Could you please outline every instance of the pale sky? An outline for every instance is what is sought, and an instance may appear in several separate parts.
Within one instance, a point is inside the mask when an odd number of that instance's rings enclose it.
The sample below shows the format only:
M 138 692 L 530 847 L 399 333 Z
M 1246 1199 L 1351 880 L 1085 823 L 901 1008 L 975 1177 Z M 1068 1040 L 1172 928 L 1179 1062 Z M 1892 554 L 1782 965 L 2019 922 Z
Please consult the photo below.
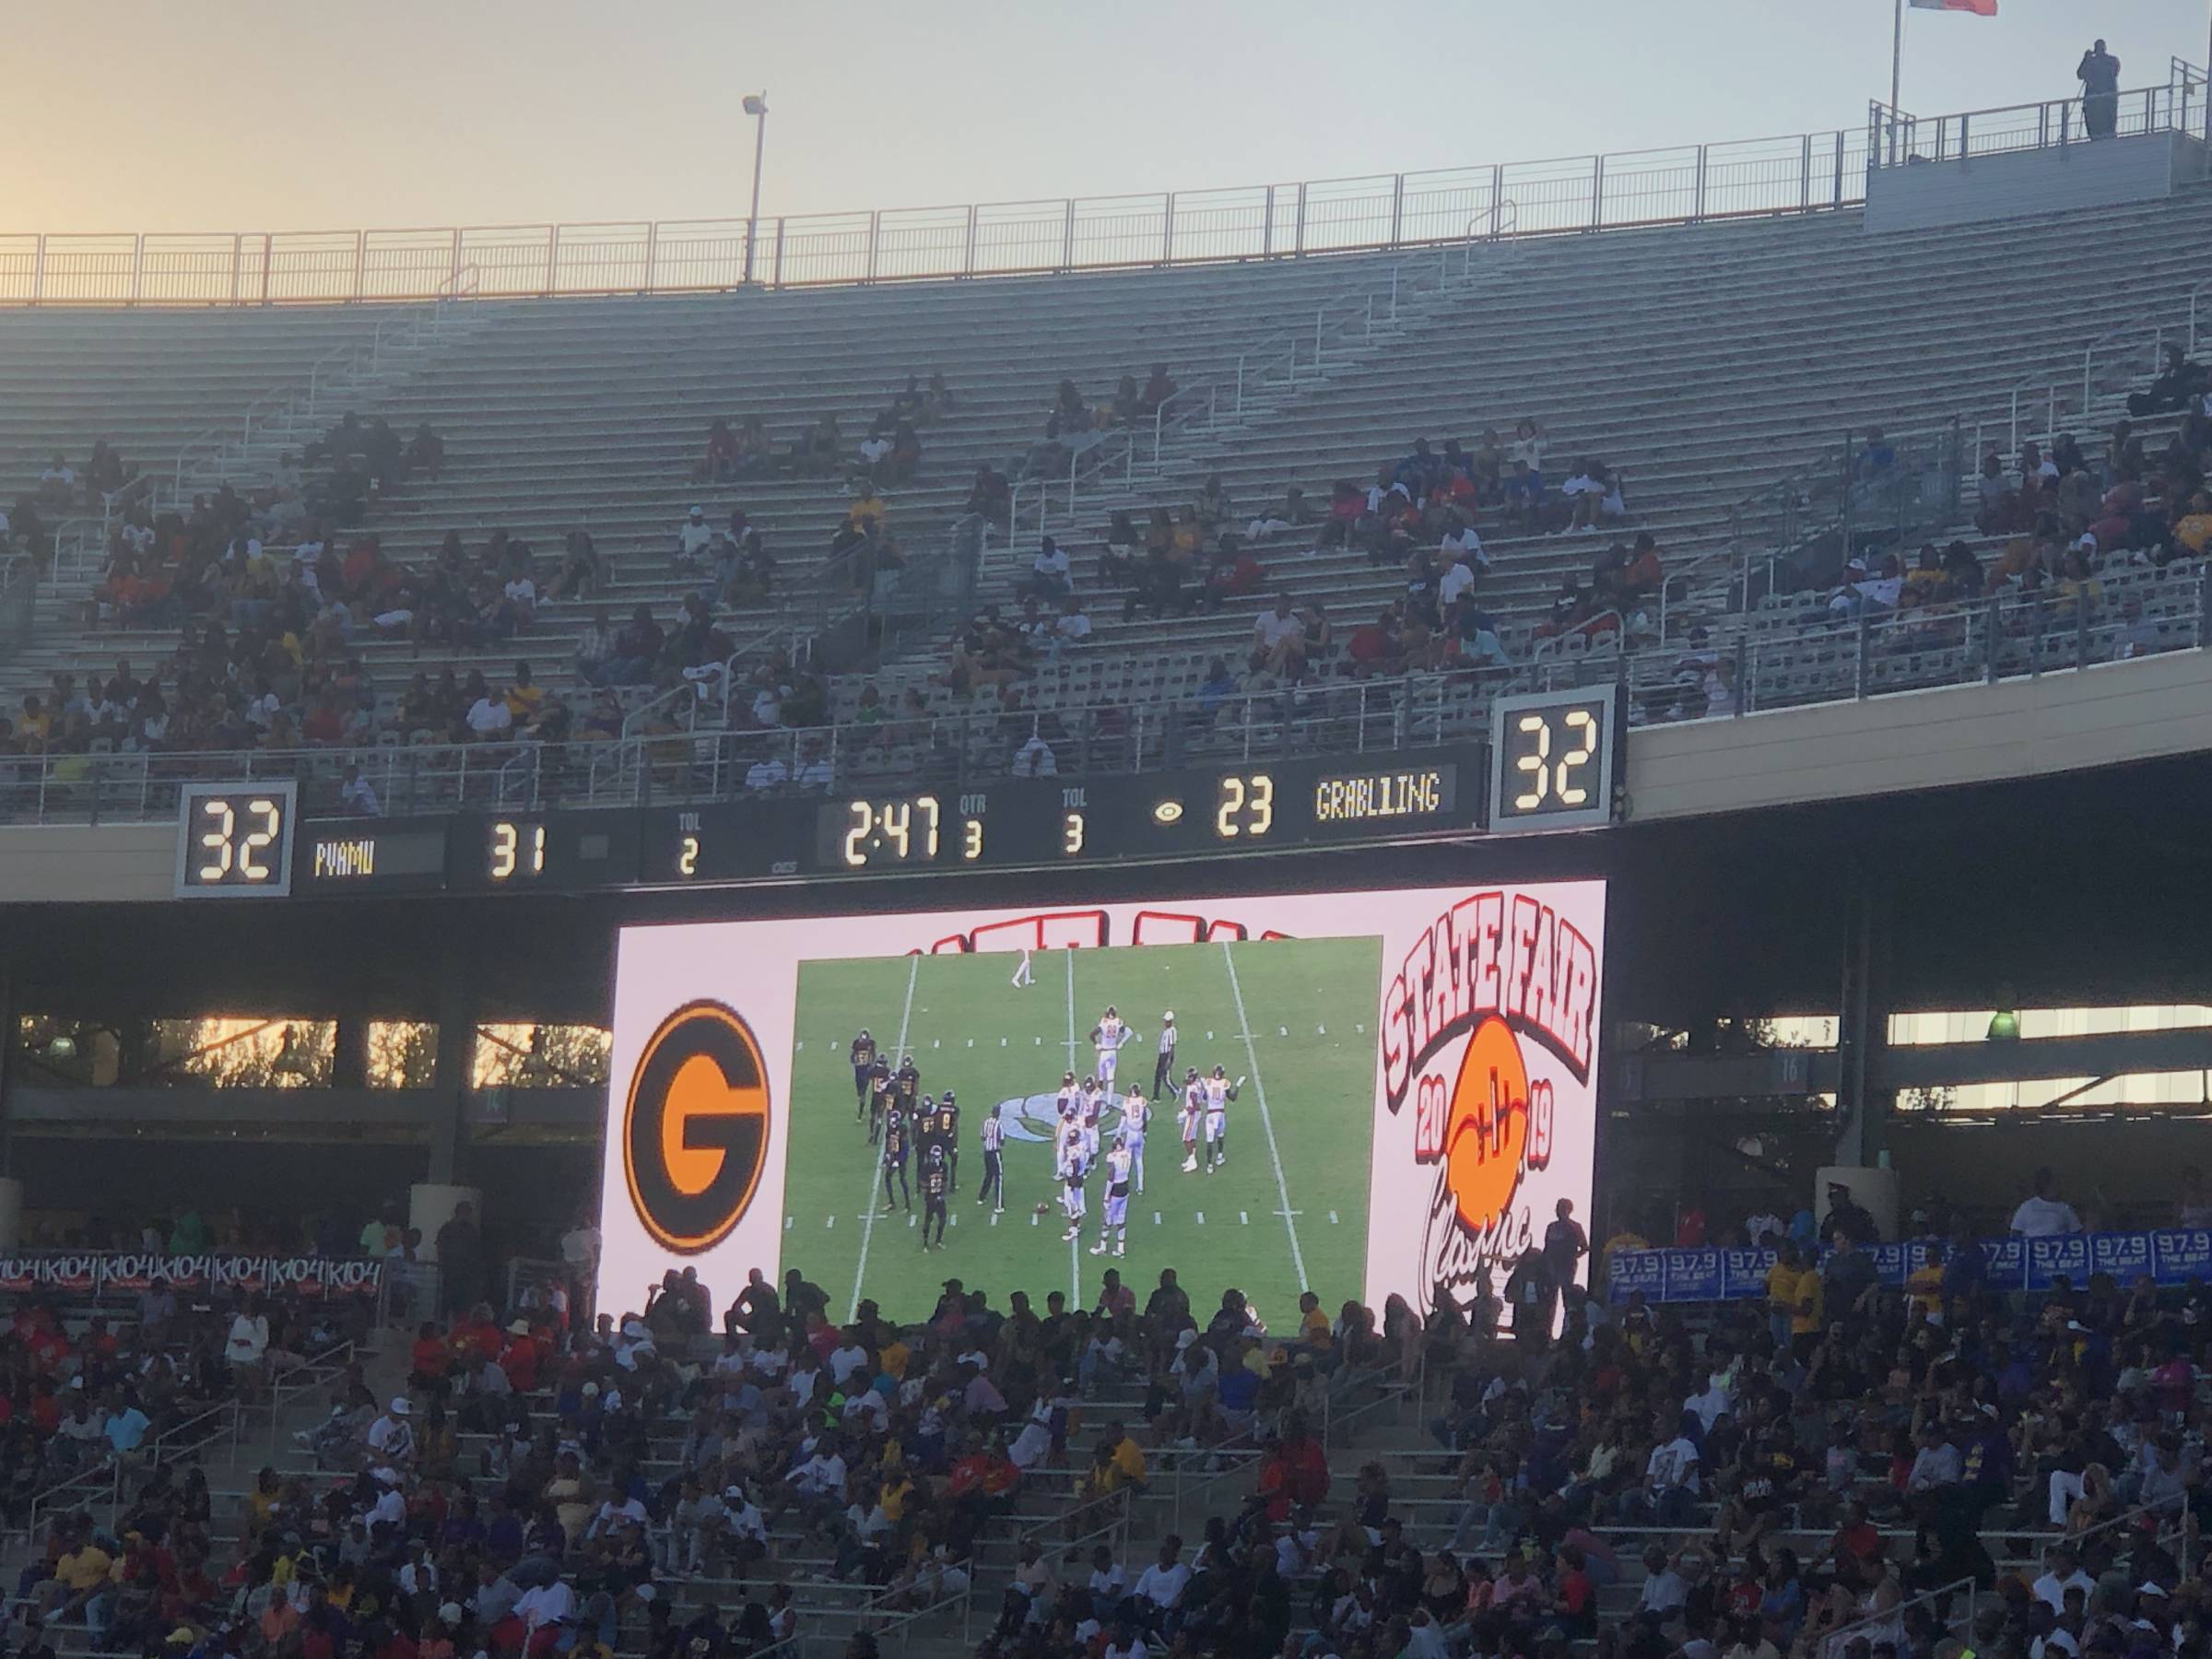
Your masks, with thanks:
M 764 88 L 771 103 L 763 214 L 1184 190 L 1509 161 L 1857 126 L 1888 87 L 1891 0 L 115 0 L 11 7 L 0 232 L 314 229 L 742 216 L 749 188 L 752 132 L 739 98 Z M 2170 55 L 2206 60 L 2208 0 L 2003 0 L 1997 19 L 1907 11 L 1902 105 L 1929 115 L 2068 95 L 2079 53 L 2100 33 L 2124 61 L 2124 87 L 2166 83 Z

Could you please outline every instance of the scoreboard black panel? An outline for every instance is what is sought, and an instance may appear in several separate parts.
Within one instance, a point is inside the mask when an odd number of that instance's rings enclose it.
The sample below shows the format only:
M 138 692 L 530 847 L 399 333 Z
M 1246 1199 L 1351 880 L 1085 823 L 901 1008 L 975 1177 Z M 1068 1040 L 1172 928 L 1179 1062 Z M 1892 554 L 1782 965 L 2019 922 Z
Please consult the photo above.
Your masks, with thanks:
M 569 892 L 841 878 L 888 873 L 1061 867 L 1479 834 L 1484 770 L 1479 746 L 1325 759 L 1310 757 L 1129 777 L 995 779 L 964 787 L 754 798 L 659 806 L 469 813 L 436 819 L 316 819 L 300 826 L 291 890 L 311 897 L 391 892 Z

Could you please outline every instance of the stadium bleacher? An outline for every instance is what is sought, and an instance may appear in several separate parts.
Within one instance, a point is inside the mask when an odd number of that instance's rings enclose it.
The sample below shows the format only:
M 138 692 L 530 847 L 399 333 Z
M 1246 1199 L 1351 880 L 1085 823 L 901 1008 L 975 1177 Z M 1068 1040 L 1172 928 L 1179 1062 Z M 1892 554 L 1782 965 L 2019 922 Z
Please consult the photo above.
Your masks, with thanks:
M 587 529 L 611 572 L 590 604 L 547 603 L 516 638 L 473 649 L 357 635 L 353 646 L 388 725 L 410 675 L 481 669 L 498 691 L 516 656 L 579 712 L 590 693 L 572 671 L 578 636 L 593 614 L 646 605 L 665 622 L 697 582 L 670 555 L 687 505 L 741 506 L 779 562 L 778 593 L 764 606 L 725 609 L 717 637 L 738 648 L 732 724 L 750 724 L 747 680 L 812 584 L 850 497 L 841 480 L 694 481 L 710 418 L 759 414 L 779 449 L 824 413 L 839 417 L 849 446 L 910 373 L 947 375 L 956 407 L 925 429 L 919 478 L 885 492 L 889 531 L 912 554 L 944 543 L 979 465 L 1020 474 L 1058 379 L 1102 404 L 1119 378 L 1166 361 L 1187 394 L 1156 454 L 1147 433 L 1017 490 L 1013 538 L 982 548 L 971 602 L 1013 612 L 1040 525 L 1064 541 L 1086 578 L 1110 513 L 1187 502 L 1217 473 L 1240 521 L 1298 483 L 1319 504 L 1335 478 L 1364 482 L 1419 436 L 1463 439 L 1534 417 L 1547 427 L 1554 483 L 1573 456 L 1600 455 L 1624 478 L 1629 530 L 1655 536 L 1676 607 L 1625 673 L 1632 686 L 1671 683 L 1691 623 L 1717 654 L 1734 635 L 1732 508 L 1871 428 L 1926 429 L 1957 421 L 1962 457 L 2012 436 L 2014 388 L 2101 331 L 2139 324 L 2146 374 L 2161 320 L 2179 334 L 2191 312 L 2190 229 L 2212 215 L 2212 192 L 2194 187 L 2175 202 L 1871 238 L 1854 210 L 1253 265 L 871 288 L 530 303 L 459 301 L 468 325 L 435 334 L 370 387 L 319 397 L 213 459 L 187 454 L 186 488 L 265 484 L 276 463 L 355 404 L 405 432 L 426 421 L 446 440 L 446 469 L 377 501 L 367 524 L 388 558 L 421 569 L 451 529 L 473 545 L 497 527 L 535 545 L 541 585 L 564 535 Z M 112 333 L 67 312 L 7 315 L 19 488 L 53 445 L 79 456 L 97 431 L 156 477 L 211 416 L 306 377 L 318 358 L 374 330 L 377 307 L 139 314 Z M 1122 620 L 1117 593 L 1081 586 L 1095 632 L 1020 689 L 1019 709 L 1128 707 L 1197 696 L 1216 655 L 1239 671 L 1258 597 L 1173 620 Z M 1486 515 L 1482 603 L 1524 673 L 1588 677 L 1577 638 L 1531 651 L 1550 598 L 1606 537 L 1512 535 Z M 41 587 L 37 632 L 0 672 L 0 703 L 167 656 L 175 630 L 88 625 L 73 564 Z M 1404 574 L 1286 534 L 1260 544 L 1265 588 L 1324 605 L 1340 640 L 1405 591 Z M 865 685 L 911 714 L 910 688 L 933 717 L 1001 711 L 995 688 L 973 699 L 947 685 L 942 654 L 924 649 L 906 661 L 835 676 L 825 689 L 830 719 L 851 714 Z M 1834 679 L 1832 643 L 1783 663 L 1779 604 L 1757 610 L 1747 635 L 1770 666 L 1763 707 L 1806 700 Z M 1405 695 L 1472 730 L 1495 676 Z M 1328 347 L 1295 385 L 1265 372 L 1315 317 Z M 1875 685 L 1941 683 L 1945 663 L 1919 651 Z M 724 719 L 723 700 L 660 700 L 687 726 Z M 2085 436 L 2117 413 L 2119 387 L 2098 386 Z M 1643 697 L 1639 717 L 1665 717 L 1668 699 Z M 1009 750 L 994 719 L 983 747 Z

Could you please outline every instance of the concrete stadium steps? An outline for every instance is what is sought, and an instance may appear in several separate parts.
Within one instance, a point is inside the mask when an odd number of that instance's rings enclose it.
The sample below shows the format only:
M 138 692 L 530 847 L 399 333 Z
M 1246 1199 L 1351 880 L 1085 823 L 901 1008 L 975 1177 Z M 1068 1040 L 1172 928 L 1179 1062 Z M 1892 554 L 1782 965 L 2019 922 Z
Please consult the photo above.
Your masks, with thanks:
M 161 477 L 170 473 L 181 447 L 211 425 L 231 426 L 253 400 L 278 387 L 306 386 L 312 364 L 328 351 L 368 342 L 380 324 L 406 309 L 386 307 L 312 307 L 230 310 L 81 310 L 59 308 L 0 310 L 0 500 L 35 488 L 37 475 L 58 449 L 81 474 L 95 440 L 106 439 L 130 465 Z

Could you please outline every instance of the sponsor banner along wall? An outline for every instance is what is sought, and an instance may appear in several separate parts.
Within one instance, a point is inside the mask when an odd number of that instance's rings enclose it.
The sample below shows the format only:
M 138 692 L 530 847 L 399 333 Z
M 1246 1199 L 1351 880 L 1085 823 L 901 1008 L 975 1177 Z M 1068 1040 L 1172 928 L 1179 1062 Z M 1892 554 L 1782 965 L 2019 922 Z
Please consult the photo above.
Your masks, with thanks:
M 2147 1276 L 2164 1288 L 2212 1277 L 2212 1230 L 2156 1230 L 2147 1231 L 2091 1233 L 2031 1239 L 2015 1236 L 1978 1241 L 1987 1261 L 1989 1285 L 1998 1290 L 2044 1291 L 2063 1278 L 2078 1287 L 2094 1274 L 2107 1274 L 2124 1286 Z M 1648 1302 L 1690 1302 L 1741 1300 L 1766 1295 L 1766 1276 L 1777 1258 L 1773 1248 L 1707 1248 L 1615 1251 L 1607 1268 L 1607 1298 L 1615 1305 L 1626 1304 L 1639 1291 Z M 1881 1285 L 1901 1289 L 1912 1275 L 1941 1261 L 1945 1251 L 1940 1241 L 1904 1241 L 1866 1247 Z
M 377 1259 L 217 1252 L 179 1254 L 147 1252 L 85 1252 L 53 1251 L 0 1254 L 0 1292 L 133 1292 L 161 1285 L 179 1290 L 229 1289 L 308 1298 L 375 1295 L 382 1287 L 384 1263 Z

